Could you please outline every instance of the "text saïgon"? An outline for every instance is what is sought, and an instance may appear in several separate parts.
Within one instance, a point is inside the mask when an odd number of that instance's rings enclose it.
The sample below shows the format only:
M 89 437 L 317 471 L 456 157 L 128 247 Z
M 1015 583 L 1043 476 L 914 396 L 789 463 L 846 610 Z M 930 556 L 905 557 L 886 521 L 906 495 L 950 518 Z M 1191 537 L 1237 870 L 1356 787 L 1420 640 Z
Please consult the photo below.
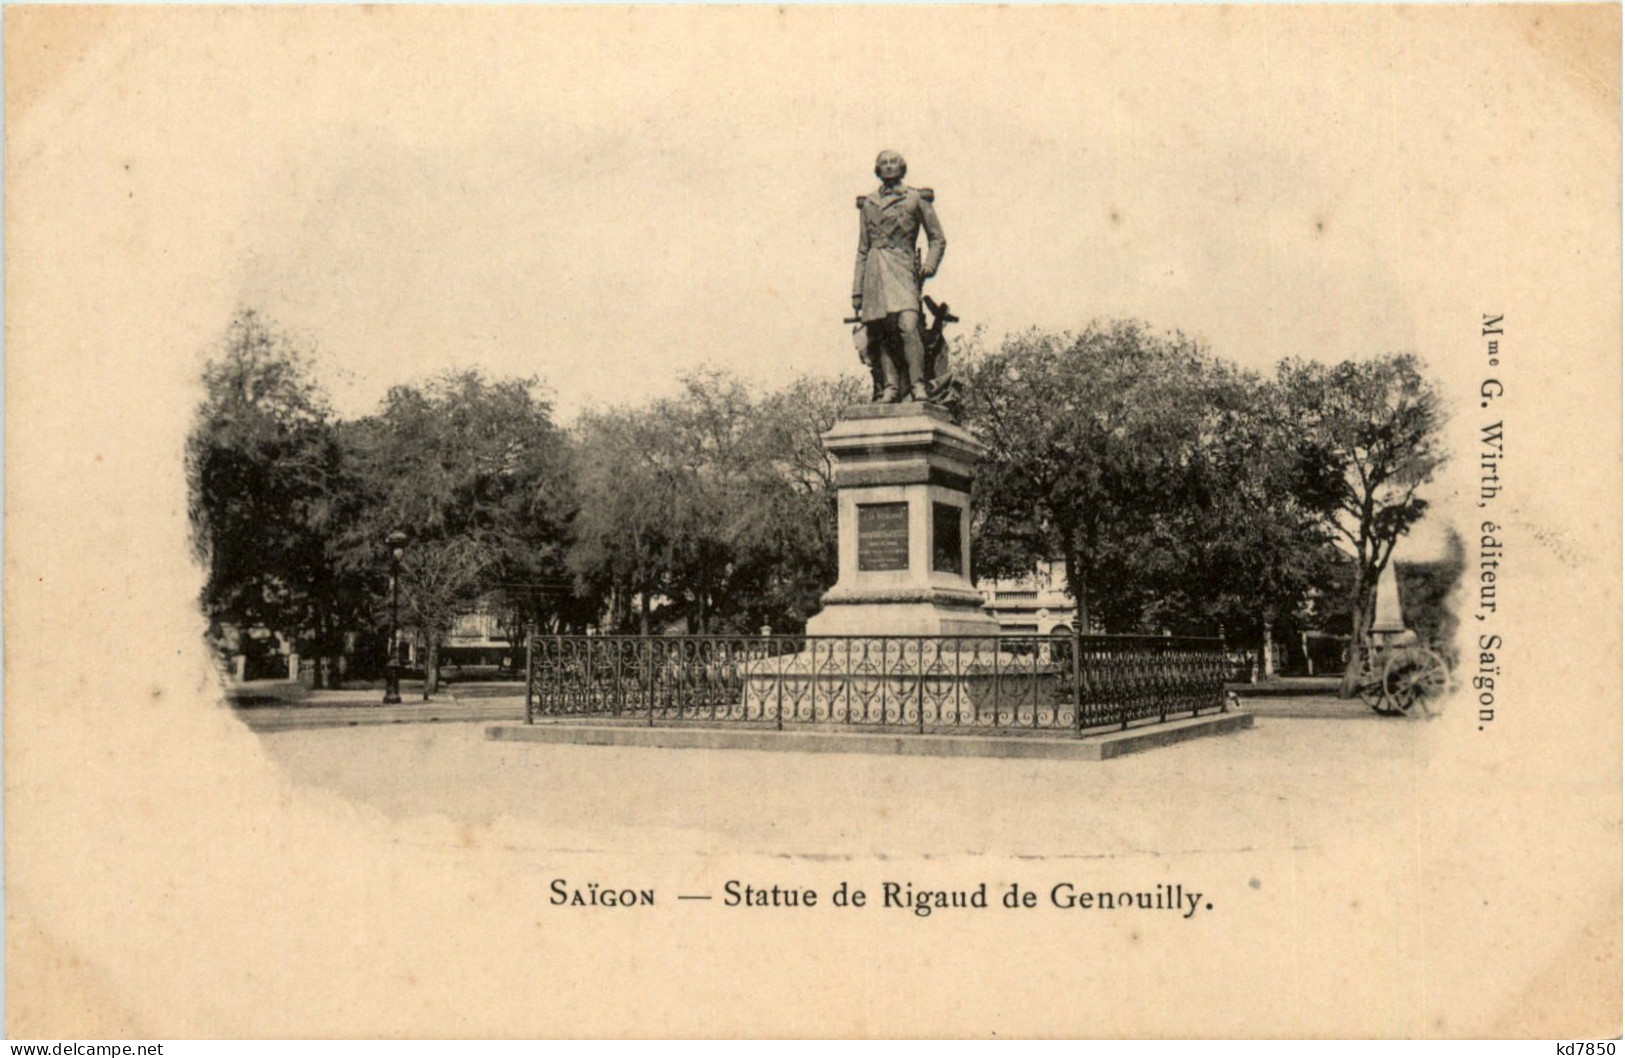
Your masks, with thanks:
M 550 882 L 549 904 L 553 906 L 612 908 L 651 906 L 655 905 L 655 890 L 646 888 L 635 888 L 590 882 L 572 886 L 566 879 L 556 878 Z

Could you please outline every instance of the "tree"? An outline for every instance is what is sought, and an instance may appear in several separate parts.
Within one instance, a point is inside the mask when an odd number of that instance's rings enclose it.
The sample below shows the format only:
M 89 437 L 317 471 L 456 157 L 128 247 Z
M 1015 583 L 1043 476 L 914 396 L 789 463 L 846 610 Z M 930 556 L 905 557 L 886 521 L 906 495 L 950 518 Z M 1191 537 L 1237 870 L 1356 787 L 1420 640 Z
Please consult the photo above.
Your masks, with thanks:
M 438 692 L 440 648 L 458 616 L 466 611 L 480 597 L 486 578 L 498 562 L 494 541 L 478 534 L 420 539 L 406 549 L 400 567 L 401 593 L 405 622 L 416 629 L 427 646 L 428 655 L 425 664 L 425 697 Z
M 1060 557 L 1065 561 L 1068 591 L 1075 601 L 1077 628 L 1088 629 L 1098 614 L 1109 627 L 1137 626 L 1169 570 L 1157 570 L 1157 516 L 1182 493 L 1200 442 L 1198 408 L 1211 359 L 1200 345 L 1179 334 L 1157 334 L 1138 321 L 1096 321 L 1075 335 L 1032 331 L 1010 337 L 995 352 L 985 353 L 971 345 L 960 352 L 968 363 L 967 416 L 970 426 L 991 448 L 990 460 L 979 475 L 975 499 L 980 508 L 976 557 L 979 573 L 1029 573 L 1037 562 Z
M 686 610 L 690 632 L 713 632 L 717 618 L 734 630 L 742 630 L 735 621 L 739 593 L 758 572 L 747 567 L 737 546 L 742 524 L 757 499 L 746 441 L 754 409 L 753 396 L 737 378 L 712 369 L 685 377 L 679 397 L 655 402 L 648 413 L 657 440 L 648 451 L 667 487 L 669 529 L 666 594 L 680 601 Z
M 639 413 L 625 408 L 583 414 L 575 426 L 574 469 L 579 506 L 574 525 L 574 541 L 567 558 L 568 567 L 595 596 L 609 599 L 610 628 L 624 628 L 629 621 L 629 608 L 634 595 L 639 599 L 638 627 L 641 634 L 649 635 L 652 598 L 663 588 L 669 574 L 671 483 L 650 453 L 661 442 L 653 423 Z
M 1277 623 L 1288 617 L 1301 618 L 1311 592 L 1324 586 L 1332 575 L 1331 519 L 1341 483 L 1340 471 L 1318 446 L 1306 443 L 1278 385 L 1217 362 L 1210 368 L 1199 410 L 1201 440 L 1186 496 L 1167 518 L 1172 526 L 1166 553 L 1180 557 L 1181 591 L 1169 599 L 1177 608 L 1165 618 L 1169 626 L 1198 614 L 1209 626 L 1239 632 L 1258 650 L 1258 669 L 1266 678 L 1272 674 L 1272 639 Z
M 841 408 L 860 399 L 858 380 L 799 379 L 783 390 L 759 399 L 731 374 L 705 370 L 685 378 L 681 394 L 637 409 L 619 408 L 585 415 L 577 425 L 577 476 L 582 497 L 569 564 L 579 577 L 611 598 L 610 627 L 629 627 L 631 600 L 641 600 L 637 626 L 647 635 L 653 598 L 667 598 L 693 631 L 751 632 L 765 624 L 784 631 L 802 627 L 835 577 L 835 512 L 831 465 L 818 437 L 832 426 Z
M 1351 653 L 1341 689 L 1345 697 L 1354 694 L 1364 645 L 1373 618 L 1376 584 L 1398 541 L 1424 514 L 1428 502 L 1417 494 L 1445 459 L 1440 437 L 1446 415 L 1437 388 L 1423 376 L 1417 358 L 1411 354 L 1394 354 L 1363 361 L 1346 361 L 1332 365 L 1296 360 L 1282 361 L 1277 374 L 1291 413 L 1308 444 L 1316 446 L 1340 473 L 1334 528 L 1355 566 L 1348 603 L 1352 630 Z
M 347 535 L 349 567 L 379 572 L 386 567 L 383 540 L 391 529 L 404 528 L 413 536 L 402 564 L 401 591 L 405 608 L 425 639 L 428 651 L 426 695 L 437 691 L 440 644 L 455 618 L 491 590 L 533 583 L 546 585 L 561 577 L 572 501 L 565 438 L 552 422 L 550 404 L 538 394 L 536 379 L 489 380 L 476 370 L 443 373 L 421 386 L 392 387 L 377 414 L 356 424 L 347 434 L 356 477 L 366 487 L 365 511 Z
M 821 596 L 837 579 L 837 510 L 832 461 L 820 438 L 833 427 L 843 408 L 867 400 L 866 382 L 854 376 L 831 380 L 803 376 L 761 400 L 753 409 L 745 446 L 749 491 L 734 528 L 733 540 L 743 566 L 761 573 L 738 603 L 751 623 L 797 633 L 821 606 Z
M 189 508 L 195 552 L 208 571 L 202 602 L 222 647 L 228 625 L 238 633 L 261 626 L 283 634 L 299 650 L 321 656 L 328 680 L 335 677 L 326 661 L 340 652 L 338 639 L 365 601 L 359 583 L 338 571 L 330 544 L 346 513 L 345 498 L 350 490 L 329 403 L 311 373 L 310 354 L 250 308 L 239 311 L 203 372 L 205 395 L 187 445 Z

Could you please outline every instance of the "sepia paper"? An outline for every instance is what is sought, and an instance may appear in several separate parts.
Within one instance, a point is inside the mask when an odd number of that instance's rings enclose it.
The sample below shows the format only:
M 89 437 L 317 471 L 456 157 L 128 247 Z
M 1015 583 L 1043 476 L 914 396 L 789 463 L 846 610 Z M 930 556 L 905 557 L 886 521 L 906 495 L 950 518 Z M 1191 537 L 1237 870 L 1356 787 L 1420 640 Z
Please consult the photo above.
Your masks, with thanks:
M 5 700 L 6 1030 L 14 1038 L 701 1036 L 1612 1037 L 1620 1035 L 1620 16 L 1618 6 L 1129 7 L 1100 8 L 175 8 L 11 7 L 5 12 L 6 486 Z M 1193 331 L 1243 365 L 1417 351 L 1451 402 L 1450 462 L 1432 487 L 1428 532 L 1465 538 L 1460 679 L 1493 652 L 1493 716 L 1468 685 L 1431 721 L 1300 724 L 1301 741 L 1256 730 L 1102 763 L 506 745 L 430 724 L 370 733 L 354 753 L 249 730 L 226 706 L 199 609 L 183 461 L 204 359 L 239 305 L 260 306 L 318 346 L 341 408 L 362 415 L 394 384 L 464 363 L 544 378 L 564 412 L 669 393 L 678 375 L 718 363 L 766 385 L 803 370 L 858 371 L 844 328 L 857 195 L 871 190 L 870 159 L 884 146 L 905 152 L 912 181 L 935 188 L 957 311 L 992 334 L 1121 314 Z M 988 888 L 990 909 L 934 912 L 832 906 L 842 885 L 878 896 L 885 883 L 931 890 Z M 1125 915 L 1053 907 L 1055 888 L 1160 893 L 1171 909 Z M 554 883 L 657 893 L 654 907 L 581 909 L 553 904 Z M 816 908 L 728 908 L 728 882 L 821 894 Z M 1504 423 L 1503 490 L 1481 509 L 1482 430 Z M 1477 590 L 1486 534 L 1496 538 L 1497 609 L 1485 614 Z M 999 907 L 1013 885 L 1040 906 Z M 1501 322 L 1492 367 L 1485 321 Z

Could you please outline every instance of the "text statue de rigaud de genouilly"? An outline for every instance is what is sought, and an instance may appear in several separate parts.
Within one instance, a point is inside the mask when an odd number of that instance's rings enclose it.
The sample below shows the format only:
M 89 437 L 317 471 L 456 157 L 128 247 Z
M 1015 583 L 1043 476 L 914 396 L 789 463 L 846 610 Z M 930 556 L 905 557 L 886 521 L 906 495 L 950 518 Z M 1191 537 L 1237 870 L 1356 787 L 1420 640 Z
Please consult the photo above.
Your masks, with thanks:
M 860 228 L 851 298 L 859 327 L 854 336 L 861 358 L 872 369 L 872 400 L 889 403 L 904 400 L 958 403 L 947 370 L 943 325 L 953 320 L 945 307 L 922 297 L 921 286 L 938 271 L 947 243 L 933 205 L 933 191 L 903 185 L 907 164 L 897 152 L 887 150 L 876 157 L 875 172 L 882 182 L 877 192 L 857 198 Z M 935 318 L 928 333 L 921 325 L 922 299 Z M 922 228 L 928 241 L 923 263 L 916 244 Z

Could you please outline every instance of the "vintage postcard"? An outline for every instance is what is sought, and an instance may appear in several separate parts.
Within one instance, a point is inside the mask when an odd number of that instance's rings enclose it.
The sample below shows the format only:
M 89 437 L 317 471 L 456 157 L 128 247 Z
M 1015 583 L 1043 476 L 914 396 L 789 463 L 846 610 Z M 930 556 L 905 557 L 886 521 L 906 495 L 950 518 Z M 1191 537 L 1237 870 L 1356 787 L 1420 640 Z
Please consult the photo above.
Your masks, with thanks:
M 5 1029 L 12 1038 L 961 1037 L 1615 1038 L 1621 1033 L 1620 8 L 1616 5 L 1138 7 L 9 7 L 5 13 Z

